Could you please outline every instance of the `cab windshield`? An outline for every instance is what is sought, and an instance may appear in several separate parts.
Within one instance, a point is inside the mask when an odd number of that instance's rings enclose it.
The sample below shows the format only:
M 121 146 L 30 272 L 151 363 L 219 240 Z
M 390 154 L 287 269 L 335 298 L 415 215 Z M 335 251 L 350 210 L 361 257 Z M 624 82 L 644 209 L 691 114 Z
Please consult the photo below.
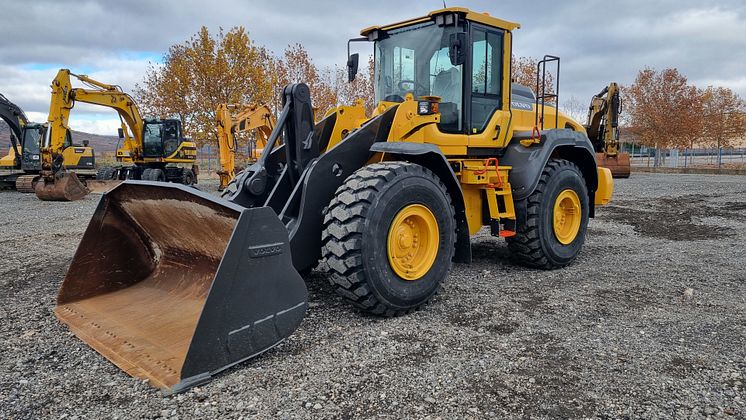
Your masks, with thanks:
M 162 153 L 162 124 L 158 123 L 147 123 L 144 125 L 143 136 L 143 154 L 146 156 L 160 156 Z
M 437 96 L 441 98 L 440 110 L 441 116 L 440 128 L 444 131 L 459 131 L 463 128 L 461 119 L 463 82 L 461 65 L 453 66 L 449 58 L 449 37 L 451 33 L 464 31 L 462 27 L 452 26 L 439 27 L 433 21 L 403 28 L 387 31 L 383 39 L 376 42 L 375 51 L 375 87 L 376 101 L 402 102 L 408 93 L 412 93 L 415 98 L 426 96 Z
M 40 154 L 40 131 L 38 127 L 32 127 L 34 126 L 24 128 L 23 133 L 23 137 L 22 147 L 24 152 L 31 154 Z

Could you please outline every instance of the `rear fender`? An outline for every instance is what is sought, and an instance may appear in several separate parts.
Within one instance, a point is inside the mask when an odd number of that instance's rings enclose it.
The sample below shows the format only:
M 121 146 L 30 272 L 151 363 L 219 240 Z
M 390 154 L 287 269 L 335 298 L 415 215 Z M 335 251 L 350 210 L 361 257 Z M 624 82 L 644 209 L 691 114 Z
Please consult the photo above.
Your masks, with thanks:
M 519 134 L 514 137 L 500 161 L 501 165 L 513 166 L 509 174 L 509 180 L 513 188 L 513 197 L 517 204 L 532 194 L 539 182 L 543 169 L 550 158 L 556 158 L 565 159 L 574 163 L 578 166 L 584 178 L 589 193 L 590 217 L 595 215 L 594 199 L 598 184 L 598 179 L 594 149 L 588 137 L 583 133 L 568 129 L 555 129 L 542 131 L 540 143 L 527 148 L 517 141 L 524 138 L 523 134 Z M 530 138 L 529 132 L 526 138 Z
M 380 142 L 373 144 L 370 150 L 374 152 L 386 153 L 395 160 L 408 161 L 422 166 L 432 171 L 443 181 L 450 196 L 456 213 L 457 234 L 456 251 L 454 255 L 455 262 L 471 263 L 471 250 L 469 233 L 463 196 L 459 181 L 445 157 L 438 147 L 432 144 L 422 143 L 394 142 Z

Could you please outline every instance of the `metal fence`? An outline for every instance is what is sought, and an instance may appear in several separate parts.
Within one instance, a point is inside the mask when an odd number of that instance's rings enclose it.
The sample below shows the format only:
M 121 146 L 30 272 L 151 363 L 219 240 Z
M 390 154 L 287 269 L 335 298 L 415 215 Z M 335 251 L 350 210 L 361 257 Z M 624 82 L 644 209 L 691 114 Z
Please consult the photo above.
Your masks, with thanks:
M 645 147 L 629 146 L 624 149 L 629 152 L 631 156 L 631 165 L 638 167 L 667 167 L 671 168 L 704 167 L 718 168 L 725 167 L 746 167 L 746 148 L 702 148 L 688 149 L 657 149 Z

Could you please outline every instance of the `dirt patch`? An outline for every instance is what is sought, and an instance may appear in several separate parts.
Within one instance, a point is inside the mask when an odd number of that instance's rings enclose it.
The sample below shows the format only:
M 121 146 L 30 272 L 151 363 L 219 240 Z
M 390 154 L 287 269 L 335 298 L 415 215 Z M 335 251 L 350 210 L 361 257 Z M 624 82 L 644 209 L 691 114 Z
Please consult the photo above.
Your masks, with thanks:
M 488 324 L 485 328 L 487 331 L 501 335 L 509 335 L 513 333 L 518 329 L 519 325 L 513 322 L 506 322 L 508 323 L 492 324 Z
M 595 291 L 595 295 L 597 299 L 596 306 L 604 308 L 608 306 L 616 308 L 622 307 L 628 310 L 638 310 L 655 304 L 660 302 L 661 298 L 655 295 L 654 291 L 648 288 L 639 286 L 635 286 L 627 289 L 600 289 Z
M 613 220 L 633 226 L 635 231 L 644 236 L 675 241 L 708 240 L 731 237 L 735 235 L 734 230 L 729 227 L 700 224 L 695 219 L 700 218 L 717 216 L 737 220 L 746 220 L 746 216 L 740 213 L 745 203 L 727 203 L 714 206 L 708 199 L 716 196 L 692 195 L 687 195 L 679 197 L 659 199 L 651 202 L 616 200 L 615 204 L 607 206 L 608 210 L 605 214 Z
M 683 378 L 688 376 L 693 373 L 701 371 L 705 369 L 710 369 L 705 365 L 704 360 L 698 358 L 694 358 L 682 356 L 673 356 L 670 361 L 663 368 L 664 372 L 676 377 Z

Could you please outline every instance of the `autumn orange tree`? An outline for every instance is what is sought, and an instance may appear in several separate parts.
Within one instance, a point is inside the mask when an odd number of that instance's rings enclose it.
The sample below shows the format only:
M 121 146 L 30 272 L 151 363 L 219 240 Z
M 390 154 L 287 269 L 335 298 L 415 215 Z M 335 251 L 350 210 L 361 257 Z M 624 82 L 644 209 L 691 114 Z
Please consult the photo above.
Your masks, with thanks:
M 283 56 L 277 62 L 277 71 L 279 82 L 277 89 L 278 94 L 277 98 L 281 100 L 281 89 L 289 83 L 297 83 L 302 82 L 308 85 L 311 92 L 312 105 L 316 108 L 317 118 L 319 118 L 327 111 L 337 105 L 338 100 L 336 92 L 333 86 L 335 74 L 329 69 L 320 69 L 315 65 L 306 49 L 300 44 L 296 43 L 287 47 Z
M 629 131 L 637 136 L 641 144 L 659 149 L 690 147 L 701 135 L 703 128 L 703 108 L 702 97 L 696 87 L 689 84 L 687 78 L 675 69 L 671 68 L 658 71 L 646 67 L 639 72 L 633 84 L 622 91 L 629 125 Z
M 146 114 L 164 117 L 175 116 L 181 119 L 185 134 L 191 137 L 201 145 L 208 141 L 216 142 L 216 134 L 214 126 L 215 110 L 220 103 L 252 102 L 269 103 L 278 82 L 275 72 L 275 63 L 269 51 L 262 47 L 255 45 L 244 28 L 239 26 L 226 32 L 221 28 L 217 34 L 211 34 L 205 26 L 185 43 L 172 46 L 163 57 L 163 64 L 149 66 L 142 84 L 137 85 L 134 93 L 136 99 Z
M 335 86 L 338 103 L 340 105 L 352 105 L 358 100 L 362 100 L 365 107 L 367 115 L 371 115 L 375 106 L 374 79 L 374 65 L 373 58 L 371 55 L 367 61 L 367 65 L 361 65 L 358 74 L 352 83 L 348 82 L 348 73 L 346 67 L 335 67 Z
M 719 148 L 724 147 L 732 147 L 734 140 L 746 137 L 746 103 L 729 88 L 709 86 L 701 92 L 704 111 L 703 116 L 703 131 L 702 140 L 706 146 Z

